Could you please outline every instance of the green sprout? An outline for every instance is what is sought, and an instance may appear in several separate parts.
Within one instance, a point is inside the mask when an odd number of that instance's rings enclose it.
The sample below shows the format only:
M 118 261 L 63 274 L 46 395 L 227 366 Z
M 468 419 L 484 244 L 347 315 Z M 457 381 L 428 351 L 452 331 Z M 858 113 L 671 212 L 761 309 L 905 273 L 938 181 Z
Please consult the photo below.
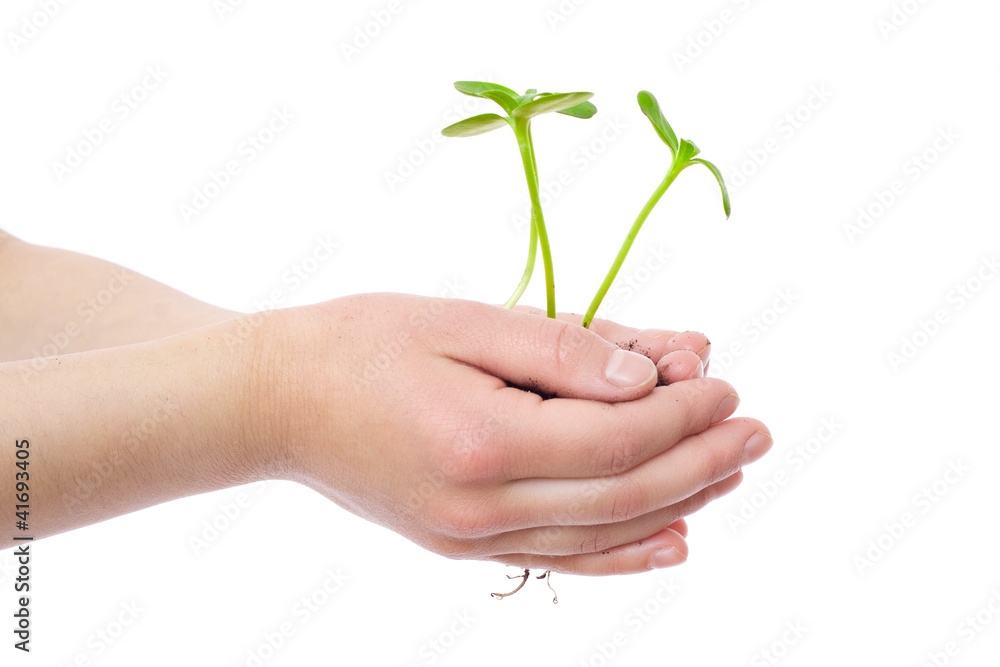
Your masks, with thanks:
M 519 95 L 511 89 L 494 83 L 459 81 L 454 84 L 456 89 L 463 94 L 491 100 L 499 105 L 507 115 L 503 116 L 487 113 L 463 120 L 444 129 L 441 134 L 448 137 L 466 137 L 479 135 L 507 125 L 513 130 L 518 143 L 531 203 L 531 221 L 528 258 L 521 281 L 510 298 L 505 304 L 505 308 L 513 308 L 527 287 L 533 274 L 537 248 L 541 248 L 546 284 L 547 316 L 556 318 L 554 276 L 550 245 L 542 211 L 539 190 L 539 179 L 531 132 L 531 119 L 542 114 L 554 112 L 577 118 L 590 119 L 598 110 L 589 100 L 593 94 L 586 92 L 562 93 L 539 93 L 534 89 L 527 90 L 524 95 Z
M 663 115 L 659 104 L 654 96 L 645 90 L 638 93 L 638 102 L 642 111 L 650 121 L 659 136 L 670 150 L 672 158 L 671 163 L 666 175 L 644 206 L 627 235 L 620 250 L 585 315 L 582 322 L 583 328 L 588 328 L 598 309 L 616 277 L 639 231 L 653 209 L 680 173 L 685 169 L 696 164 L 706 166 L 715 177 L 721 189 L 724 209 L 727 220 L 731 213 L 731 208 L 729 194 L 720 171 L 712 162 L 696 157 L 701 151 L 693 142 L 678 137 Z

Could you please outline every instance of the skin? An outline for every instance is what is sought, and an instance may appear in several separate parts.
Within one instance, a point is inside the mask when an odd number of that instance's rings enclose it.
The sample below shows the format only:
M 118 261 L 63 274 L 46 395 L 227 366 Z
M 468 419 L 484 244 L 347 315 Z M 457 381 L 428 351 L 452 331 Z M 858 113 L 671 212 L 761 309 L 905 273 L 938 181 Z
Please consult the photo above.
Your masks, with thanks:
M 703 377 L 711 346 L 701 333 L 633 329 L 600 320 L 584 331 L 576 314 L 549 320 L 530 307 L 513 311 L 474 302 L 389 294 L 354 295 L 310 306 L 247 316 L 208 305 L 131 271 L 126 285 L 92 321 L 84 323 L 78 306 L 106 288 L 119 267 L 91 257 L 31 245 L 0 233 L 0 402 L 6 414 L 0 424 L 2 442 L 30 439 L 31 534 L 37 539 L 181 497 L 265 479 L 285 479 L 305 484 L 352 512 L 447 557 L 485 559 L 522 567 L 592 575 L 631 573 L 679 564 L 688 556 L 684 517 L 739 485 L 742 466 L 761 457 L 772 444 L 767 428 L 755 419 L 731 417 L 739 401 L 728 382 Z M 69 322 L 80 325 L 72 336 L 58 337 L 58 356 L 35 358 Z M 0 448 L 0 470 L 15 471 L 15 446 Z M 14 474 L 1 474 L 0 497 L 13 497 Z M 547 400 L 521 386 L 555 396 Z M 0 549 L 15 544 L 4 534 Z

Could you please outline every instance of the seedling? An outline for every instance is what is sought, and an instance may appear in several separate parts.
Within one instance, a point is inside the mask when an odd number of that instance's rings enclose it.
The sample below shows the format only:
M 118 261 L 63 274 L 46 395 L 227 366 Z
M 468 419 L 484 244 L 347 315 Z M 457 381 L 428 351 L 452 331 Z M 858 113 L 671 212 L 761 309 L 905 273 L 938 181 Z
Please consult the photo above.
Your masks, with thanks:
M 671 151 L 672 160 L 666 175 L 644 206 L 629 232 L 605 279 L 591 303 L 582 321 L 582 326 L 588 328 L 602 301 L 617 275 L 639 231 L 653 209 L 679 174 L 685 169 L 696 164 L 706 166 L 715 177 L 721 189 L 724 211 L 728 220 L 731 213 L 730 198 L 721 173 L 713 163 L 697 157 L 701 150 L 691 141 L 678 138 L 671 126 L 666 120 L 655 97 L 647 91 L 641 91 L 638 95 L 639 106 L 651 123 L 661 139 Z
M 553 269 L 549 242 L 539 195 L 539 181 L 531 133 L 531 118 L 546 113 L 554 112 L 589 120 L 598 110 L 589 100 L 593 93 L 539 93 L 533 88 L 519 96 L 511 89 L 492 83 L 463 81 L 455 83 L 456 89 L 465 94 L 494 101 L 505 111 L 506 116 L 489 113 L 476 116 L 451 125 L 442 131 L 445 136 L 460 137 L 476 136 L 507 125 L 513 129 L 518 142 L 531 201 L 531 223 L 527 264 L 520 283 L 504 307 L 513 308 L 531 281 L 537 250 L 540 245 L 545 270 L 547 311 L 548 317 L 556 318 Z M 731 210 L 729 194 L 720 171 L 713 163 L 698 157 L 700 150 L 693 142 L 679 138 L 665 118 L 655 97 L 646 90 L 638 94 L 639 106 L 671 153 L 671 162 L 664 178 L 647 201 L 634 222 L 597 293 L 591 302 L 581 323 L 584 328 L 589 327 L 600 305 L 618 274 L 640 230 L 652 211 L 681 172 L 693 165 L 703 165 L 713 174 L 721 189 L 724 211 L 728 220 Z M 507 577 L 522 581 L 509 593 L 493 593 L 493 598 L 502 599 L 518 592 L 529 579 L 530 569 L 525 569 L 522 575 Z M 551 572 L 547 570 L 537 579 L 546 579 L 551 590 Z
M 444 129 L 441 134 L 450 137 L 466 137 L 480 135 L 507 125 L 513 130 L 517 141 L 528 186 L 532 213 L 531 218 L 528 259 L 521 281 L 504 307 L 513 308 L 529 284 L 534 269 L 537 247 L 541 248 L 546 284 L 547 316 L 556 317 L 553 267 L 549 241 L 542 210 L 539 192 L 539 180 L 531 132 L 531 121 L 536 116 L 554 112 L 573 117 L 586 119 L 592 117 L 598 110 L 588 101 L 594 94 L 587 92 L 563 93 L 538 93 L 536 89 L 530 89 L 520 96 L 511 89 L 497 84 L 481 82 L 461 81 L 454 84 L 456 89 L 463 94 L 491 100 L 498 104 L 507 115 L 503 116 L 492 113 L 482 114 L 456 123 Z

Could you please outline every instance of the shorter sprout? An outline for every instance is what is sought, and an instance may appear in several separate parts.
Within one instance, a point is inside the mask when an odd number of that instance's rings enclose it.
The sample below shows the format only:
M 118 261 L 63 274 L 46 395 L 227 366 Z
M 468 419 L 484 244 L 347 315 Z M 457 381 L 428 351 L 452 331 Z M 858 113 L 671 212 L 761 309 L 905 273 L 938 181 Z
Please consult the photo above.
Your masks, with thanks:
M 714 164 L 697 157 L 701 150 L 691 141 L 679 138 L 665 118 L 655 97 L 647 91 L 641 91 L 638 95 L 639 107 L 649 120 L 661 139 L 670 149 L 672 160 L 666 175 L 649 199 L 632 226 L 620 250 L 585 315 L 581 325 L 588 328 L 618 273 L 639 231 L 653 209 L 679 174 L 691 165 L 704 165 L 714 175 L 721 189 L 724 210 L 727 220 L 731 213 L 730 197 L 721 173 Z

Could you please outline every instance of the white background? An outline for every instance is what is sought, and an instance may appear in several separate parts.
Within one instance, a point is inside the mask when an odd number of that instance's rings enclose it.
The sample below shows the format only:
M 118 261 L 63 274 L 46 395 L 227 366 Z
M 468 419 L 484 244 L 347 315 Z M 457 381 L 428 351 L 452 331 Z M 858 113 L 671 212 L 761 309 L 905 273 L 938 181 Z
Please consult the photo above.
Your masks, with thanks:
M 741 413 L 766 420 L 777 439 L 771 455 L 747 470 L 743 487 L 690 518 L 691 561 L 675 570 L 612 579 L 555 576 L 560 605 L 540 581 L 501 603 L 487 595 L 509 584 L 497 564 L 447 561 L 346 513 L 307 489 L 281 482 L 190 498 L 41 542 L 34 547 L 34 652 L 27 658 L 4 642 L 2 664 L 197 665 L 276 665 L 755 665 L 932 664 L 985 665 L 1000 656 L 1000 538 L 997 531 L 996 342 L 1000 283 L 990 266 L 1000 247 L 995 207 L 1000 6 L 991 2 L 905 2 L 846 0 L 833 4 L 784 0 L 694 3 L 592 0 L 529 2 L 403 1 L 383 28 L 389 2 L 248 2 L 220 13 L 221 3 L 52 2 L 48 19 L 35 1 L 7 0 L 0 16 L 0 226 L 21 238 L 109 258 L 215 304 L 250 312 L 275 288 L 297 305 L 362 291 L 398 291 L 502 302 L 520 277 L 528 233 L 514 221 L 527 203 L 516 148 L 508 131 L 444 143 L 436 131 L 459 118 L 492 110 L 452 90 L 452 80 L 482 78 L 522 89 L 593 90 L 600 113 L 589 121 L 547 115 L 534 123 L 542 179 L 567 171 L 571 182 L 546 210 L 555 254 L 560 309 L 583 311 L 635 214 L 664 173 L 668 154 L 633 102 L 638 89 L 654 91 L 678 134 L 696 142 L 733 185 L 733 217 L 724 222 L 717 186 L 706 170 L 687 170 L 649 220 L 625 269 L 642 288 L 620 291 L 610 315 L 625 324 L 704 330 L 715 344 L 713 369 L 742 392 Z M 232 158 L 242 169 L 202 213 L 185 220 L 180 209 Z M 239 147 L 267 125 L 276 108 L 295 117 L 251 162 Z M 321 237 L 340 246 L 297 290 L 284 277 L 313 254 Z M 189 541 L 239 499 L 247 506 L 209 546 L 196 554 Z M 108 118 L 113 130 L 61 180 L 55 168 Z M 0 555 L 3 610 L 12 606 L 9 552 Z M 265 642 L 286 621 L 295 631 L 275 653 Z M 142 609 L 124 632 L 116 625 L 125 604 Z M 325 602 L 306 618 L 294 605 L 312 595 Z M 329 597 L 321 586 L 337 570 L 347 581 Z M 543 306 L 540 273 L 523 302 Z M 138 100 L 123 119 L 121 95 Z M 859 208 L 872 211 L 871 222 L 858 227 Z M 386 175 L 401 170 L 406 177 L 391 188 Z M 163 70 L 162 82 L 145 77 L 146 68 Z

